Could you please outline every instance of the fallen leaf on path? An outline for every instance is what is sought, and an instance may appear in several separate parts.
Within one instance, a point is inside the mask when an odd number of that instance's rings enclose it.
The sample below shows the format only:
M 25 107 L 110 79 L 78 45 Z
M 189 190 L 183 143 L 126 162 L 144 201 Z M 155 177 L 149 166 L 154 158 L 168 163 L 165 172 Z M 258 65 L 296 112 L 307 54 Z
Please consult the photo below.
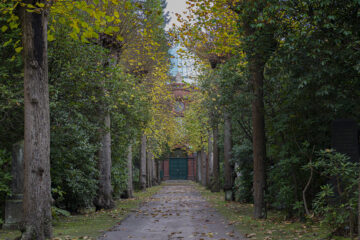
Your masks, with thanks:
M 252 233 L 244 235 L 248 238 L 252 238 L 252 237 L 256 236 L 256 233 Z
M 232 232 L 228 232 L 230 233 L 225 233 L 230 237 L 234 237 L 234 233 Z

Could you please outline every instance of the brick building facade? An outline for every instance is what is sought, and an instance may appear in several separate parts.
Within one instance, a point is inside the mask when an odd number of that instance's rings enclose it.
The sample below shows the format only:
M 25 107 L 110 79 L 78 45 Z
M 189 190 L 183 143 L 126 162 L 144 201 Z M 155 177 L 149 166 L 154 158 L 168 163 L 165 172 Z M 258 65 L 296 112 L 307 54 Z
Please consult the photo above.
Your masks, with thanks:
M 163 161 L 161 165 L 162 176 L 162 180 L 176 180 L 180 179 L 187 180 L 196 180 L 197 171 L 196 170 L 196 158 L 193 154 L 189 154 L 185 151 L 186 147 L 185 145 L 178 145 L 170 154 L 168 158 Z M 177 118 L 182 118 L 185 109 L 188 103 L 186 97 L 190 92 L 190 88 L 186 87 L 182 80 L 180 73 L 177 73 L 175 80 L 172 84 L 172 91 L 174 95 L 175 99 L 175 103 L 174 110 Z

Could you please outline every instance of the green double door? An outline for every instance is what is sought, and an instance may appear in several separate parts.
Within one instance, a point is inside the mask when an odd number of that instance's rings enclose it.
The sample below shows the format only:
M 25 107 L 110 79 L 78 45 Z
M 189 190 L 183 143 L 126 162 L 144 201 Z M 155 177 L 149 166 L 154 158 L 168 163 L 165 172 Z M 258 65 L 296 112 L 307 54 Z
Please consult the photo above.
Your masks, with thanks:
M 173 180 L 186 180 L 188 175 L 188 164 L 187 166 L 188 159 L 186 158 L 170 158 L 170 179 Z

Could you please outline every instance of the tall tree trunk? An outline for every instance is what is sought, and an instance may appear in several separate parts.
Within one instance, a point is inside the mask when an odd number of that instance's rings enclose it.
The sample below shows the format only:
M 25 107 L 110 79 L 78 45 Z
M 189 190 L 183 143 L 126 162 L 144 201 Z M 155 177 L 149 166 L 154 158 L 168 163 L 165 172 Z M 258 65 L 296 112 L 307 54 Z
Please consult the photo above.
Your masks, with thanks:
M 202 185 L 205 186 L 207 185 L 207 158 L 206 153 L 204 149 L 205 148 L 202 148 L 201 153 L 201 168 L 202 174 L 201 172 L 202 178 Z
M 159 185 L 161 182 L 161 165 L 162 161 L 158 160 L 159 161 L 156 161 L 157 176 L 157 181 Z
M 42 11 L 40 13 L 31 13 L 23 9 L 23 16 L 22 29 L 23 33 L 24 61 L 24 125 L 24 200 L 23 204 L 24 218 L 24 231 L 21 239 L 25 240 L 36 239 L 41 240 L 52 237 L 51 193 L 50 162 L 50 125 L 48 79 L 47 37 L 48 11 Z M 46 1 L 34 1 L 24 1 L 32 4 L 41 3 L 46 3 Z
M 149 151 L 148 154 L 148 167 L 149 183 L 149 187 L 152 187 L 154 183 L 153 180 L 154 182 L 154 176 L 153 172 L 154 174 L 153 167 L 153 155 L 151 151 Z
M 198 151 L 197 154 L 197 180 L 200 184 L 202 180 L 201 173 L 201 168 L 202 170 L 201 163 L 201 151 Z
M 152 177 L 153 185 L 157 185 L 158 181 L 157 180 L 157 170 L 156 163 L 153 153 L 152 156 Z
M 127 197 L 129 198 L 133 198 L 133 170 L 132 172 L 133 165 L 132 160 L 133 162 L 132 155 L 132 144 L 130 143 L 128 147 L 127 164 L 128 175 L 127 184 Z
M 253 136 L 253 160 L 254 168 L 253 185 L 254 193 L 253 191 L 254 199 L 254 218 L 262 218 L 266 217 L 264 196 L 265 190 L 265 164 L 266 152 L 265 129 L 264 111 L 263 92 L 263 80 L 264 82 L 263 72 L 264 66 L 258 63 L 257 59 L 254 57 L 249 59 L 251 80 L 253 88 L 254 98 L 252 104 L 252 114 Z
M 139 178 L 141 188 L 142 190 L 146 189 L 146 175 L 147 177 L 146 170 L 146 146 L 147 141 L 145 133 L 144 132 L 141 138 L 141 151 L 140 168 L 140 175 L 139 173 L 140 180 Z
M 110 120 L 110 114 L 111 113 L 107 112 L 101 115 L 104 115 L 104 128 L 100 130 L 100 141 L 101 145 L 100 149 L 98 153 L 98 158 L 99 180 L 99 187 L 98 191 L 97 196 L 94 202 L 97 209 L 112 209 L 115 205 L 112 196 L 113 189 L 111 183 L 111 168 L 112 164 L 111 157 L 111 138 L 110 129 L 111 125 Z
M 220 190 L 219 170 L 219 160 L 218 141 L 218 127 L 217 125 L 213 127 L 213 164 L 212 171 L 213 169 L 212 178 L 213 180 L 211 186 L 211 191 L 214 192 L 219 192 Z
M 147 152 L 146 168 L 147 176 L 147 187 L 152 187 L 152 171 L 151 167 L 152 165 L 151 160 L 152 156 L 151 158 L 151 152 L 149 152 L 151 151 Z
M 227 111 L 224 114 L 224 184 L 225 200 L 230 201 L 231 201 L 233 197 L 232 194 L 233 183 L 234 169 L 233 165 L 231 162 L 232 140 L 231 142 L 231 127 L 232 129 L 230 116 Z
M 211 184 L 210 186 L 210 178 L 209 163 L 210 160 L 209 159 L 209 154 L 207 154 L 206 157 L 206 187 L 209 188 L 210 188 Z
M 207 186 L 210 190 L 211 189 L 213 174 L 213 161 L 214 157 L 213 152 L 213 132 L 211 131 L 209 132 L 208 143 L 208 154 L 207 165 L 206 178 Z

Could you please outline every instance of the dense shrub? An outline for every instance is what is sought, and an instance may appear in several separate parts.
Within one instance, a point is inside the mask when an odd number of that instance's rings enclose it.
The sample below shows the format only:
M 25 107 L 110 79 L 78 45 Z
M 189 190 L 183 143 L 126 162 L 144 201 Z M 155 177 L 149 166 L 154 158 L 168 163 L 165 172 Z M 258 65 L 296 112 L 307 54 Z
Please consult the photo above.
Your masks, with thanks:
M 89 136 L 93 135 L 96 128 L 89 123 L 84 116 L 79 113 L 60 112 L 58 108 L 56 114 L 57 124 L 52 127 L 51 144 L 51 165 L 52 187 L 58 190 L 52 193 L 57 206 L 73 211 L 77 211 L 82 208 L 91 207 L 94 198 L 96 194 L 97 186 L 97 174 L 98 176 L 96 153 L 98 149 L 98 145 L 91 143 Z M 86 124 L 86 126 L 81 126 Z
M 67 32 L 67 26 L 62 26 L 56 34 L 56 40 L 49 45 L 49 72 L 50 94 L 51 126 L 51 170 L 53 194 L 56 206 L 75 212 L 83 208 L 91 207 L 93 200 L 96 195 L 98 179 L 97 161 L 96 154 L 99 147 L 98 139 L 99 119 L 96 113 L 99 112 L 97 101 L 101 92 L 99 85 L 103 78 L 99 63 L 103 62 L 104 58 L 104 52 L 102 48 L 93 44 L 87 44 L 75 41 L 69 38 Z
M 232 152 L 233 154 L 233 159 L 239 159 L 236 162 L 236 167 L 235 169 L 237 176 L 235 180 L 234 191 L 235 189 L 235 200 L 241 202 L 245 203 L 249 203 L 253 201 L 252 186 L 253 188 L 253 170 L 252 165 L 253 163 L 251 157 L 251 146 L 249 142 L 245 141 L 242 145 L 235 145 Z
M 128 174 L 126 161 L 125 160 L 127 159 L 123 159 L 123 161 L 119 161 L 115 162 L 112 166 L 112 180 L 113 190 L 113 194 L 115 198 L 119 198 L 123 195 L 127 188 L 127 180 Z
M 11 176 L 10 172 L 11 164 L 11 156 L 7 151 L 3 150 L 0 149 L 0 206 L 4 206 L 5 204 L 6 197 L 10 195 L 11 193 L 10 185 L 11 181 Z M 4 215 L 3 207 L 1 207 L 0 210 L 0 225 L 2 224 L 2 220 Z
M 319 151 L 317 159 L 311 164 L 316 171 L 318 171 L 320 175 L 328 179 L 328 184 L 323 185 L 313 202 L 314 210 L 317 215 L 322 216 L 322 222 L 328 226 L 332 233 L 340 234 L 348 234 L 355 231 L 355 219 L 357 214 L 358 196 L 358 192 L 359 164 L 351 162 L 347 156 L 330 149 Z
M 303 185 L 297 182 L 302 180 L 298 177 L 299 173 L 300 158 L 293 156 L 294 157 L 285 158 L 281 159 L 275 164 L 269 168 L 268 181 L 268 191 L 267 200 L 273 208 L 280 210 L 284 210 L 290 218 L 293 214 L 293 209 L 294 205 L 301 197 L 300 193 L 303 189 L 296 189 Z

